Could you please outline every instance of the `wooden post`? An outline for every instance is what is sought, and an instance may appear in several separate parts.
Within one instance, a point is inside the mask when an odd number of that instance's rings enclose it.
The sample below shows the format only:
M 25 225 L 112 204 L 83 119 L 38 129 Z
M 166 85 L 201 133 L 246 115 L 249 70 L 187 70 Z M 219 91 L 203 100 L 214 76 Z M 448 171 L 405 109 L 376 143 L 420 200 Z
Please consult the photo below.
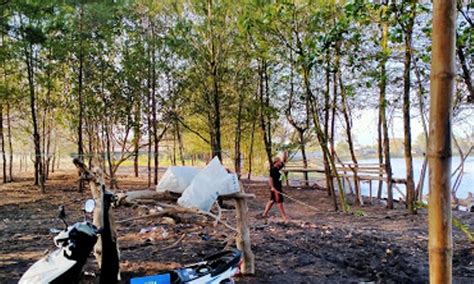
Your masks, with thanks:
M 452 257 L 453 253 L 452 230 L 452 220 L 450 187 L 451 165 L 451 125 L 452 103 L 456 73 L 455 61 L 456 0 L 434 0 L 433 5 L 432 58 L 430 80 L 431 78 L 430 93 L 431 91 L 428 153 L 429 171 L 429 184 L 430 188 L 429 199 L 429 249 L 430 283 L 452 283 Z
M 369 203 L 372 204 L 372 180 L 369 180 Z
M 238 249 L 242 252 L 243 262 L 241 269 L 242 274 L 255 274 L 255 257 L 251 249 L 250 232 L 248 224 L 248 211 L 247 202 L 245 198 L 235 198 L 237 214 L 237 229 L 238 233 L 236 237 L 236 244 Z M 241 184 L 240 186 L 242 192 L 244 192 Z
M 115 221 L 113 214 L 110 211 L 108 215 L 109 216 L 108 220 L 105 220 L 104 215 L 105 208 L 103 203 L 105 191 L 105 184 L 102 171 L 98 167 L 93 170 L 89 170 L 83 162 L 77 158 L 72 161 L 81 173 L 81 179 L 87 180 L 93 197 L 96 203 L 96 207 L 93 214 L 93 224 L 98 228 L 103 228 L 107 222 L 110 227 L 110 235 L 107 231 L 106 237 L 104 233 L 100 235 L 94 247 L 94 252 L 98 265 L 101 270 L 101 274 L 100 283 L 116 283 L 118 278 L 120 280 L 119 257 L 120 253 L 117 241 L 117 235 Z M 107 241 L 102 244 L 102 239 L 104 236 Z

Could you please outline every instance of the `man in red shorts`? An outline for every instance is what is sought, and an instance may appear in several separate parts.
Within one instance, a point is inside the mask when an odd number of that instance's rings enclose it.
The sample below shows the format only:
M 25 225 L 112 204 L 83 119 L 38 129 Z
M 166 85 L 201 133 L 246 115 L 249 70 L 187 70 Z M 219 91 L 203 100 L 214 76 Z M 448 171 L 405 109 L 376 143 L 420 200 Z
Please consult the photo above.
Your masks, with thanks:
M 283 161 L 278 157 L 274 158 L 272 166 L 270 170 L 270 175 L 268 180 L 270 187 L 270 199 L 267 203 L 262 217 L 268 217 L 268 212 L 272 207 L 274 203 L 276 203 L 281 215 L 283 219 L 284 219 L 286 223 L 289 219 L 285 212 L 283 205 L 284 199 L 282 193 L 281 195 L 282 190 L 282 186 L 281 175 L 280 171 L 284 165 Z

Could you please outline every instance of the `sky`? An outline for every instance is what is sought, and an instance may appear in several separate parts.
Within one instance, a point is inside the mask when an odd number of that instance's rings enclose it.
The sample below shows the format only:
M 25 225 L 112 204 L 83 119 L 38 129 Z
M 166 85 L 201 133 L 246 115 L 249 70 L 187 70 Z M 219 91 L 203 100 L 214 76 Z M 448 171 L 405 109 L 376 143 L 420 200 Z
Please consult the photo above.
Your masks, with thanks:
M 358 144 L 365 146 L 376 145 L 377 141 L 377 131 L 378 109 L 366 109 L 361 111 L 356 111 L 353 120 L 353 130 L 354 136 Z M 466 109 L 463 114 L 467 118 L 459 122 L 459 121 L 453 122 L 453 132 L 460 137 L 465 137 L 472 134 L 474 131 L 474 119 L 468 119 L 474 117 L 472 114 L 474 111 L 473 109 Z M 403 138 L 404 133 L 403 126 L 403 120 L 402 113 L 400 112 L 392 116 L 392 119 L 389 126 L 389 134 L 390 138 Z M 411 119 L 412 138 L 413 144 L 419 135 L 423 133 L 423 127 L 419 116 Z

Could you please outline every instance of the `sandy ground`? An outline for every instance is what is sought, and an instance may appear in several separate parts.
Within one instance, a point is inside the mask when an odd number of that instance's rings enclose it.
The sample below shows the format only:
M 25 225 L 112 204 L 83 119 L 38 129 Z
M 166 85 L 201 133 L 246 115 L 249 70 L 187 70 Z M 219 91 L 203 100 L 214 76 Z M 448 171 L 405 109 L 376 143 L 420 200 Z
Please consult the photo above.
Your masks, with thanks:
M 331 199 L 322 190 L 288 188 L 286 193 L 315 207 L 311 209 L 288 199 L 284 203 L 292 222 L 282 223 L 276 208 L 272 209 L 269 219 L 258 218 L 268 197 L 268 189 L 264 181 L 242 181 L 247 192 L 256 194 L 257 198 L 249 202 L 249 212 L 251 227 L 252 248 L 256 256 L 256 275 L 236 278 L 236 283 L 350 283 L 365 282 L 388 283 L 428 283 L 428 250 L 427 213 L 424 208 L 416 215 L 410 215 L 403 207 L 387 211 L 381 203 L 351 209 L 356 214 L 346 214 L 334 211 Z M 17 178 L 15 183 L 0 185 L 0 283 L 16 283 L 29 266 L 48 251 L 54 249 L 50 228 L 61 228 L 61 222 L 55 218 L 59 204 L 65 204 L 70 224 L 83 219 L 81 211 L 83 201 L 90 197 L 90 192 L 78 193 L 75 172 L 60 172 L 53 175 L 47 186 L 47 194 L 40 194 L 29 178 Z M 124 284 L 132 277 L 148 275 L 197 261 L 206 256 L 235 245 L 233 232 L 221 225 L 214 226 L 212 221 L 199 216 L 182 215 L 156 219 L 145 219 L 123 223 L 118 226 L 122 276 Z M 455 228 L 453 235 L 453 283 L 474 283 L 474 245 L 468 241 L 464 234 Z M 158 208 L 153 204 L 115 208 L 114 215 L 117 220 L 143 215 Z M 145 189 L 146 178 L 127 178 L 123 175 L 118 182 L 121 190 Z M 474 231 L 474 214 L 456 211 L 452 214 L 466 225 Z M 227 209 L 223 215 L 226 222 L 235 226 L 235 212 Z M 85 271 L 95 274 L 100 273 L 91 255 Z M 98 279 L 92 276 L 85 276 L 82 283 L 94 283 Z

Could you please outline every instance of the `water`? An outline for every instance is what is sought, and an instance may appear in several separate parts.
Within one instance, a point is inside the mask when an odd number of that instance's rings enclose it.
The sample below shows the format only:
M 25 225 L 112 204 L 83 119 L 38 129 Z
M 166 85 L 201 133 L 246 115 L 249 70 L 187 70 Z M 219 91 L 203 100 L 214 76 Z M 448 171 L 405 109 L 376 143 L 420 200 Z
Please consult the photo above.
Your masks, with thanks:
M 465 161 L 464 168 L 464 173 L 461 184 L 456 194 L 457 197 L 462 199 L 467 197 L 469 192 L 470 193 L 474 194 L 474 157 L 470 157 Z M 392 158 L 391 161 L 392 169 L 394 178 L 405 178 L 405 171 L 406 167 L 404 158 Z M 415 187 L 418 183 L 423 162 L 423 158 L 414 158 L 413 160 Z M 423 194 L 426 195 L 429 190 L 428 175 L 429 171 L 427 170 L 424 183 Z M 456 156 L 452 158 L 452 172 L 456 169 L 460 163 L 460 157 Z M 362 194 L 368 196 L 369 194 L 369 183 L 362 183 L 361 186 L 362 190 Z M 378 186 L 378 181 L 372 181 L 372 195 L 376 197 Z M 360 164 L 366 163 L 378 163 L 378 159 L 358 160 Z M 406 195 L 405 185 L 401 184 L 397 184 L 398 188 Z M 394 189 L 394 198 L 397 199 L 402 196 Z M 383 197 L 386 197 L 386 184 L 384 183 Z M 451 180 L 451 185 L 453 187 L 456 175 Z

